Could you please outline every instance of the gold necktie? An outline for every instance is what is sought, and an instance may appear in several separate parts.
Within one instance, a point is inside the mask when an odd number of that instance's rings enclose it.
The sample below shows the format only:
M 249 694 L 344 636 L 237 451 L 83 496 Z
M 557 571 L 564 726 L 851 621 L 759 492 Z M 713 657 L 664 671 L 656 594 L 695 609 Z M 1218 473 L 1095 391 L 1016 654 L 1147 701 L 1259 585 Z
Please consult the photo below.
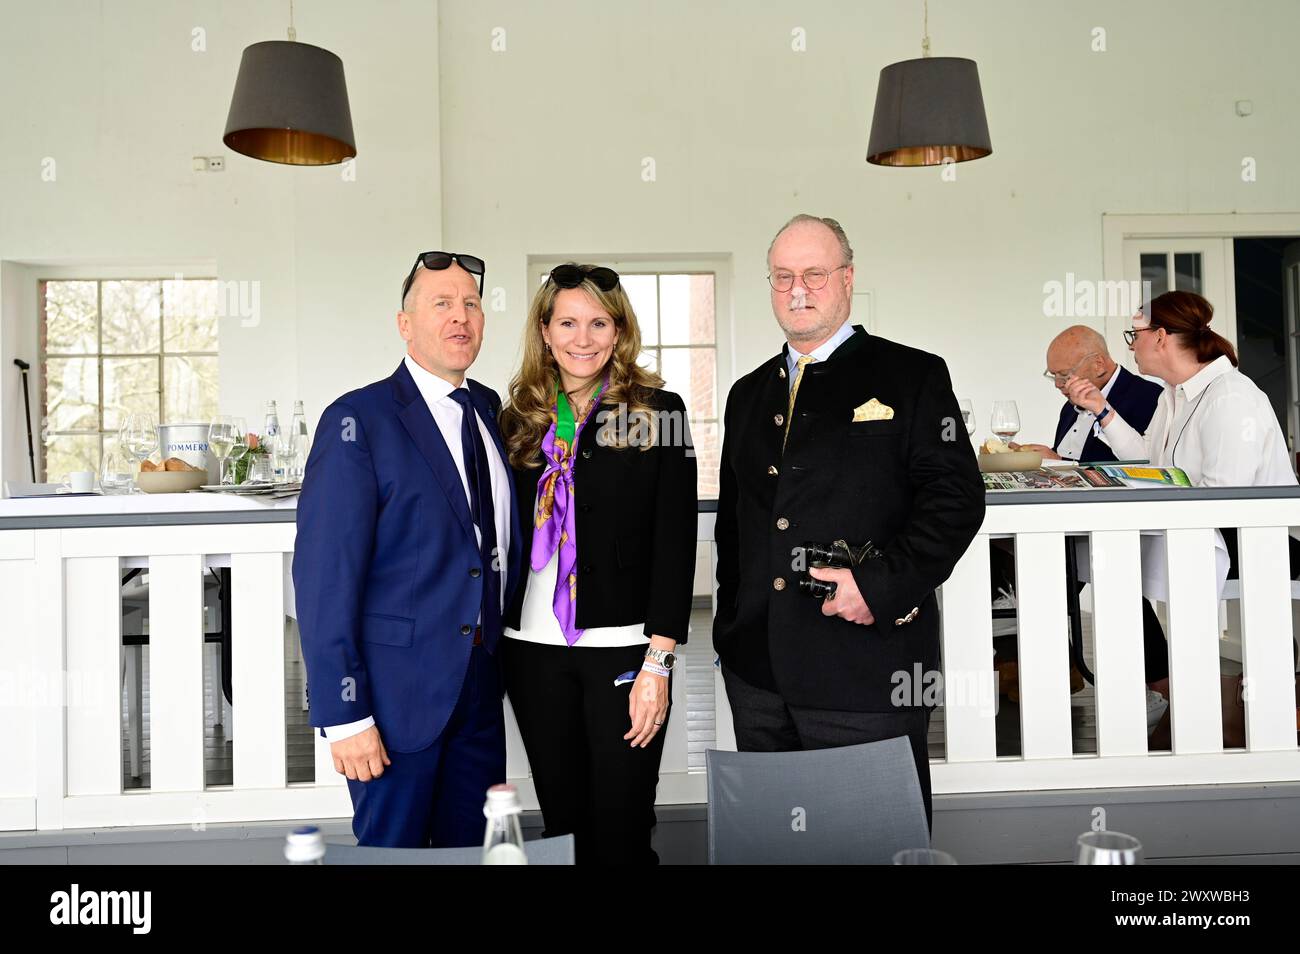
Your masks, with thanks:
M 796 372 L 790 392 L 783 441 L 783 449 L 788 438 L 788 434 L 792 421 L 796 399 L 805 367 L 817 359 L 809 355 L 802 355 L 797 360 Z

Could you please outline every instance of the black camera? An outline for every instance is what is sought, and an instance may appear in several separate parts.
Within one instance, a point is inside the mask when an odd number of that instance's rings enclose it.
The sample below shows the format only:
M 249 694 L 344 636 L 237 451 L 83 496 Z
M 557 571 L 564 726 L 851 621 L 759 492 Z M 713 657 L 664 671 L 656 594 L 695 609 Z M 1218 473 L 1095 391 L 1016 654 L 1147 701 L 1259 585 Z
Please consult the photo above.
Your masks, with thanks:
M 861 546 L 852 546 L 843 540 L 836 540 L 829 544 L 807 542 L 795 549 L 793 554 L 795 562 L 806 570 L 810 567 L 833 567 L 850 569 L 866 559 L 873 559 L 882 556 L 882 552 L 869 541 Z M 798 580 L 799 591 L 805 595 L 820 599 L 833 599 L 836 591 L 836 583 L 814 579 L 810 575 Z

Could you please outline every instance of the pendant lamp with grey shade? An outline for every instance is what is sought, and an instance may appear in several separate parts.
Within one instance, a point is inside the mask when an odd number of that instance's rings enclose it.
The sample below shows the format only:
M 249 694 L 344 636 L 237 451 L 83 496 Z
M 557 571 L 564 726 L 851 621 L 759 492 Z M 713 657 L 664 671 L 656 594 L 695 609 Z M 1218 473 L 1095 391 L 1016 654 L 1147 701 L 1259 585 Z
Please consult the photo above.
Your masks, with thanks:
M 226 145 L 240 154 L 267 161 L 295 165 L 334 165 L 357 155 L 342 60 L 329 50 L 296 41 L 291 4 L 289 41 L 268 41 L 252 44 L 244 49 L 223 139 Z
M 941 164 L 946 160 L 958 162 L 981 158 L 992 152 L 977 66 L 973 59 L 929 56 L 928 15 L 927 11 L 921 58 L 902 61 L 886 66 L 880 74 L 866 161 L 885 166 L 928 166 Z

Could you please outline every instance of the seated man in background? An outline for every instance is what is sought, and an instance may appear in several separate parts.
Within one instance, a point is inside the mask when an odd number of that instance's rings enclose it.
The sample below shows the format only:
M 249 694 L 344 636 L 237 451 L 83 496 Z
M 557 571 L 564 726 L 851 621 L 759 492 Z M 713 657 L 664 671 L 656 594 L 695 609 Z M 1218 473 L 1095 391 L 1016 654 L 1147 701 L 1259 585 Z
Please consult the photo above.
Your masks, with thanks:
M 1144 432 L 1154 413 L 1162 389 L 1160 385 L 1131 373 L 1118 365 L 1110 356 L 1104 338 L 1095 330 L 1085 325 L 1075 325 L 1065 329 L 1052 340 L 1047 350 L 1047 369 L 1043 375 L 1052 380 L 1062 395 L 1066 395 L 1065 384 L 1071 375 L 1091 381 L 1115 409 L 1139 432 Z M 1013 450 L 1037 451 L 1047 460 L 1112 461 L 1116 459 L 1109 445 L 1100 438 L 1100 429 L 1092 412 L 1074 405 L 1067 400 L 1061 410 L 1053 447 L 1037 444 L 1010 444 Z
M 1105 339 L 1094 328 L 1075 324 L 1062 331 L 1048 344 L 1045 375 L 1064 396 L 1070 376 L 1090 381 L 1139 433 L 1145 430 L 1153 416 L 1162 387 L 1119 366 L 1109 354 Z M 1093 413 L 1066 400 L 1061 410 L 1053 445 L 1010 443 L 1010 449 L 1040 452 L 1045 460 L 1067 460 L 1093 462 L 1117 460 L 1111 448 L 1100 436 L 1101 430 Z M 1018 701 L 1017 628 L 1015 619 L 994 619 L 995 659 L 1001 691 L 1013 701 Z M 1016 608 L 1014 555 L 1009 540 L 994 539 L 991 548 L 991 578 L 996 591 L 993 606 L 996 610 Z M 1151 602 L 1144 600 L 1143 605 L 1147 683 L 1163 679 L 1168 676 L 1166 644 Z M 1075 693 L 1084 687 L 1083 675 L 1072 666 L 1071 689 Z

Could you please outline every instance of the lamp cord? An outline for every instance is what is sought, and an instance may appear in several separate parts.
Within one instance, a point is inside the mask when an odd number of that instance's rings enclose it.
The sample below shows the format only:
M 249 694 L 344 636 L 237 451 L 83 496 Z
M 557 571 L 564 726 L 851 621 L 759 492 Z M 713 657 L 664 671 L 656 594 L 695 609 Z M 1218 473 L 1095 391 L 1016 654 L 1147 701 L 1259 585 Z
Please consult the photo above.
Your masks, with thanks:
M 296 31 L 294 23 L 293 0 L 289 0 L 290 25 L 287 32 L 288 40 L 292 42 L 296 41 Z
M 923 26 L 922 53 L 923 57 L 930 57 L 930 38 L 928 32 L 928 0 L 923 0 Z

